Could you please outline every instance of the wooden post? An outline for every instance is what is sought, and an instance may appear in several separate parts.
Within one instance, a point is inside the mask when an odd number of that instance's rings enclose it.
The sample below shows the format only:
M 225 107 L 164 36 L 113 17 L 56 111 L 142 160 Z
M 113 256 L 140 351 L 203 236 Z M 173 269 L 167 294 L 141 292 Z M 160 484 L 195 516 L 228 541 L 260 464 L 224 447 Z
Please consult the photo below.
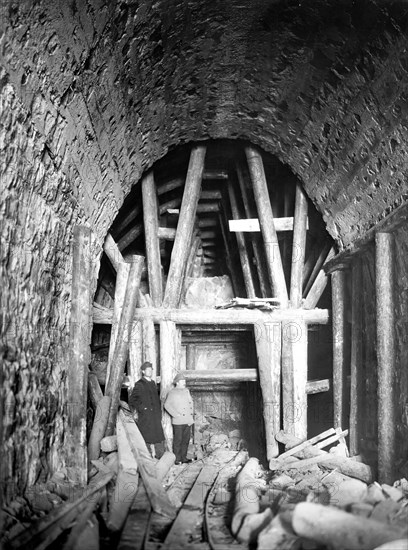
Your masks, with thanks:
M 172 387 L 174 378 L 177 373 L 180 369 L 179 365 L 180 361 L 180 345 L 179 331 L 175 323 L 171 321 L 160 321 L 160 396 L 163 404 L 169 391 Z M 171 418 L 166 411 L 163 411 L 163 418 L 162 422 L 166 440 L 170 449 L 172 449 L 171 443 L 173 438 Z
M 113 313 L 113 317 L 109 348 L 107 369 L 106 376 L 106 381 L 108 381 L 114 357 L 114 353 L 117 337 L 119 323 L 121 315 L 129 273 L 130 265 L 120 260 L 117 265 L 117 272 L 115 290 L 115 295 Z
M 334 415 L 333 424 L 335 428 L 342 428 L 345 424 L 346 369 L 346 352 L 345 354 L 346 338 L 346 273 L 344 269 L 335 270 L 331 275 L 332 297 L 332 319 L 333 341 L 333 397 Z
M 301 307 L 302 295 L 303 273 L 303 269 L 305 258 L 307 227 L 307 216 L 308 208 L 307 199 L 299 182 L 296 187 L 295 211 L 294 218 L 293 245 L 292 252 L 291 277 L 290 290 L 290 297 L 291 307 L 296 308 Z
M 282 380 L 283 422 L 284 430 L 289 433 L 303 440 L 307 438 L 307 375 L 308 371 L 307 352 L 308 337 L 307 330 L 307 323 L 303 320 L 299 320 L 282 323 Z
M 376 233 L 376 290 L 377 344 L 378 378 L 378 467 L 380 482 L 392 484 L 394 480 L 395 450 L 394 389 L 395 349 L 395 308 L 393 287 L 394 283 L 394 272 L 393 268 L 394 262 L 393 237 L 392 233 L 383 233 Z
M 304 286 L 303 296 L 307 296 L 315 280 L 322 268 L 324 263 L 327 261 L 329 254 L 333 249 L 330 243 L 324 243 L 316 259 L 315 257 L 318 249 L 322 246 L 321 244 L 316 245 L 313 249 L 306 261 L 304 268 L 303 286 Z
M 103 394 L 96 374 L 88 370 L 88 394 L 93 408 L 96 409 L 100 400 L 103 396 Z
M 281 300 L 281 307 L 287 307 L 288 297 L 281 256 L 276 231 L 274 225 L 274 220 L 263 165 L 261 154 L 253 146 L 247 146 L 245 150 L 254 191 L 255 200 L 257 205 L 258 214 L 265 246 L 268 271 L 274 294 Z
M 143 256 L 133 256 L 128 278 L 123 307 L 118 329 L 114 355 L 114 360 L 110 374 L 105 387 L 105 395 L 111 396 L 111 403 L 108 422 L 106 431 L 106 435 L 112 435 L 115 429 L 117 413 L 119 402 L 124 370 L 127 358 L 128 348 L 128 343 L 136 307 L 140 282 L 144 260 Z
M 201 241 L 200 236 L 199 238 L 196 233 L 193 236 L 192 243 L 186 264 L 186 267 L 183 279 L 183 287 L 182 294 L 181 298 L 184 299 L 188 286 L 188 280 L 191 276 L 193 272 L 195 260 Z
M 154 178 L 152 169 L 142 178 L 143 219 L 144 217 L 145 247 L 146 251 L 148 274 L 149 290 L 155 307 L 159 307 L 162 302 L 162 276 L 158 229 L 158 204 Z
M 236 236 L 238 248 L 246 291 L 248 298 L 255 298 L 256 294 L 253 282 L 251 268 L 246 246 L 244 235 L 240 232 L 236 232 Z M 236 196 L 230 179 L 228 182 L 228 190 L 232 214 L 233 219 L 238 219 L 240 218 Z
M 68 367 L 68 393 L 67 397 L 68 417 L 66 455 L 67 468 L 71 479 L 81 486 L 85 486 L 87 482 L 86 414 L 88 382 L 88 367 L 91 357 L 90 343 L 92 326 L 91 274 L 91 230 L 84 226 L 75 226 L 73 234 L 73 261 L 69 350 L 70 348 L 70 361 Z
M 281 323 L 266 323 L 257 323 L 255 326 L 255 337 L 256 349 L 258 360 L 259 379 L 263 400 L 263 412 L 265 427 L 267 458 L 269 462 L 279 454 L 278 444 L 274 437 L 280 430 L 280 405 L 281 401 L 280 397 L 281 387 Z
M 350 402 L 349 445 L 351 457 L 359 453 L 359 444 L 361 433 L 361 429 L 359 429 L 359 422 L 361 422 L 362 406 L 361 396 L 364 392 L 362 374 L 363 363 L 362 360 L 362 283 L 362 269 L 361 260 L 357 259 L 352 266 L 352 288 L 351 311 L 352 318 L 351 329 L 351 369 Z
M 164 300 L 163 303 L 164 307 L 177 307 L 179 303 L 183 280 L 183 274 L 189 251 L 191 244 L 191 240 L 194 229 L 194 222 L 200 193 L 202 174 L 203 172 L 206 147 L 202 145 L 194 146 L 191 152 L 190 159 L 179 217 L 176 236 L 173 247 Z

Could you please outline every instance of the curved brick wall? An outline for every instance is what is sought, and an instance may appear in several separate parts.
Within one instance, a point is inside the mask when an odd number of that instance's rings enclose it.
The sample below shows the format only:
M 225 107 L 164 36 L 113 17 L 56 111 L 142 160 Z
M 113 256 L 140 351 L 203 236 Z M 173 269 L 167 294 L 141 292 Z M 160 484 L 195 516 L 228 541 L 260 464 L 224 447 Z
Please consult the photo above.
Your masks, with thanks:
M 405 177 L 408 97 L 408 59 L 404 13 L 388 12 L 386 2 L 362 1 L 273 2 L 269 0 L 194 2 L 181 1 L 146 2 L 91 0 L 58 1 L 8 2 L 2 19 L 1 47 L 3 62 L 0 84 L 6 151 L 2 150 L 3 172 L 1 193 L 2 237 L 1 257 L 2 284 L 12 269 L 13 278 L 1 285 L 9 289 L 2 297 L 2 317 L 9 334 L 2 349 L 7 361 L 4 391 L 7 408 L 2 434 L 9 452 L 5 470 L 10 494 L 30 483 L 48 466 L 57 467 L 63 440 L 66 351 L 64 345 L 67 336 L 70 301 L 71 238 L 73 225 L 86 222 L 93 229 L 95 261 L 99 258 L 103 239 L 131 186 L 138 182 L 143 171 L 177 144 L 209 138 L 244 138 L 275 154 L 301 178 L 308 193 L 323 214 L 329 231 L 341 246 L 347 246 L 408 197 Z M 41 434 L 23 448 L 11 440 L 12 431 L 16 442 L 27 441 L 27 434 Z M 23 419 L 22 407 L 33 412 Z

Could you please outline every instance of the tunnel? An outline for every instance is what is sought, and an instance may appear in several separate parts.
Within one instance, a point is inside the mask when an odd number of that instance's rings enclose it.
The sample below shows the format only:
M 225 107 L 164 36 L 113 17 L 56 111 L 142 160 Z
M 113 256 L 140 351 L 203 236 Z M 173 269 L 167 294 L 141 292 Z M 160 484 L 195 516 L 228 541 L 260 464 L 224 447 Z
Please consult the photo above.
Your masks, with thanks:
M 406 141 L 408 137 L 407 7 L 404 2 L 375 0 L 260 0 L 223 2 L 74 0 L 65 2 L 7 0 L 2 8 L 1 35 L 1 276 L 1 530 L 8 545 L 33 518 L 37 520 L 58 503 L 44 505 L 43 488 L 60 477 L 78 489 L 88 486 L 90 467 L 87 449 L 100 397 L 110 398 L 107 434 L 115 431 L 116 414 L 123 414 L 143 362 L 150 361 L 162 406 L 177 374 L 183 373 L 197 410 L 189 452 L 206 454 L 211 437 L 224 435 L 229 452 L 245 450 L 267 470 L 289 446 L 274 438 L 280 430 L 304 442 L 332 428 L 350 453 L 372 470 L 373 480 L 389 485 L 408 477 L 407 262 L 407 224 Z M 169 453 L 172 445 L 172 420 L 163 409 L 163 428 Z M 126 285 L 130 270 L 135 283 Z

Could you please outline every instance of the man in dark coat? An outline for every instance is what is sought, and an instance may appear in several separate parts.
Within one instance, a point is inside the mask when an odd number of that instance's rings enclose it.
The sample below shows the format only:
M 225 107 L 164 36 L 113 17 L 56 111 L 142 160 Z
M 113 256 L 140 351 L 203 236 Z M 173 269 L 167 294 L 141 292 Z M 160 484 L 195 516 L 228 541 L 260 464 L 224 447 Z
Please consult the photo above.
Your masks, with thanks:
M 160 459 L 165 451 L 164 441 L 165 439 L 161 421 L 161 405 L 156 384 L 152 379 L 153 370 L 150 362 L 146 362 L 141 366 L 142 378 L 135 383 L 133 390 L 129 398 L 129 405 L 132 411 L 137 413 L 137 425 L 148 447 L 152 444 L 154 445 L 156 458 Z

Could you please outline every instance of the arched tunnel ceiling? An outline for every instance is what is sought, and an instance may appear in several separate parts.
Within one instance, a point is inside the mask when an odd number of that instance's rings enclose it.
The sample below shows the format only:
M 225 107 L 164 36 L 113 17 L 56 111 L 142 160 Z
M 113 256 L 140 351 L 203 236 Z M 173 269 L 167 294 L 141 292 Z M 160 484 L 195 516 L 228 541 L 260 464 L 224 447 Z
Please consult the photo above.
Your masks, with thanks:
M 306 2 L 255 0 L 244 3 L 240 0 L 206 2 L 167 1 L 116 2 L 100 0 L 8 2 L 8 22 L 2 31 L 3 83 L 12 83 L 34 123 L 39 138 L 38 155 L 48 156 L 53 170 L 67 174 L 71 194 L 102 240 L 131 187 L 139 180 L 142 173 L 176 144 L 211 138 L 244 138 L 277 155 L 302 180 L 306 190 L 324 216 L 330 233 L 344 247 L 408 198 L 405 177 L 408 103 L 406 9 L 401 2 L 319 0 Z

